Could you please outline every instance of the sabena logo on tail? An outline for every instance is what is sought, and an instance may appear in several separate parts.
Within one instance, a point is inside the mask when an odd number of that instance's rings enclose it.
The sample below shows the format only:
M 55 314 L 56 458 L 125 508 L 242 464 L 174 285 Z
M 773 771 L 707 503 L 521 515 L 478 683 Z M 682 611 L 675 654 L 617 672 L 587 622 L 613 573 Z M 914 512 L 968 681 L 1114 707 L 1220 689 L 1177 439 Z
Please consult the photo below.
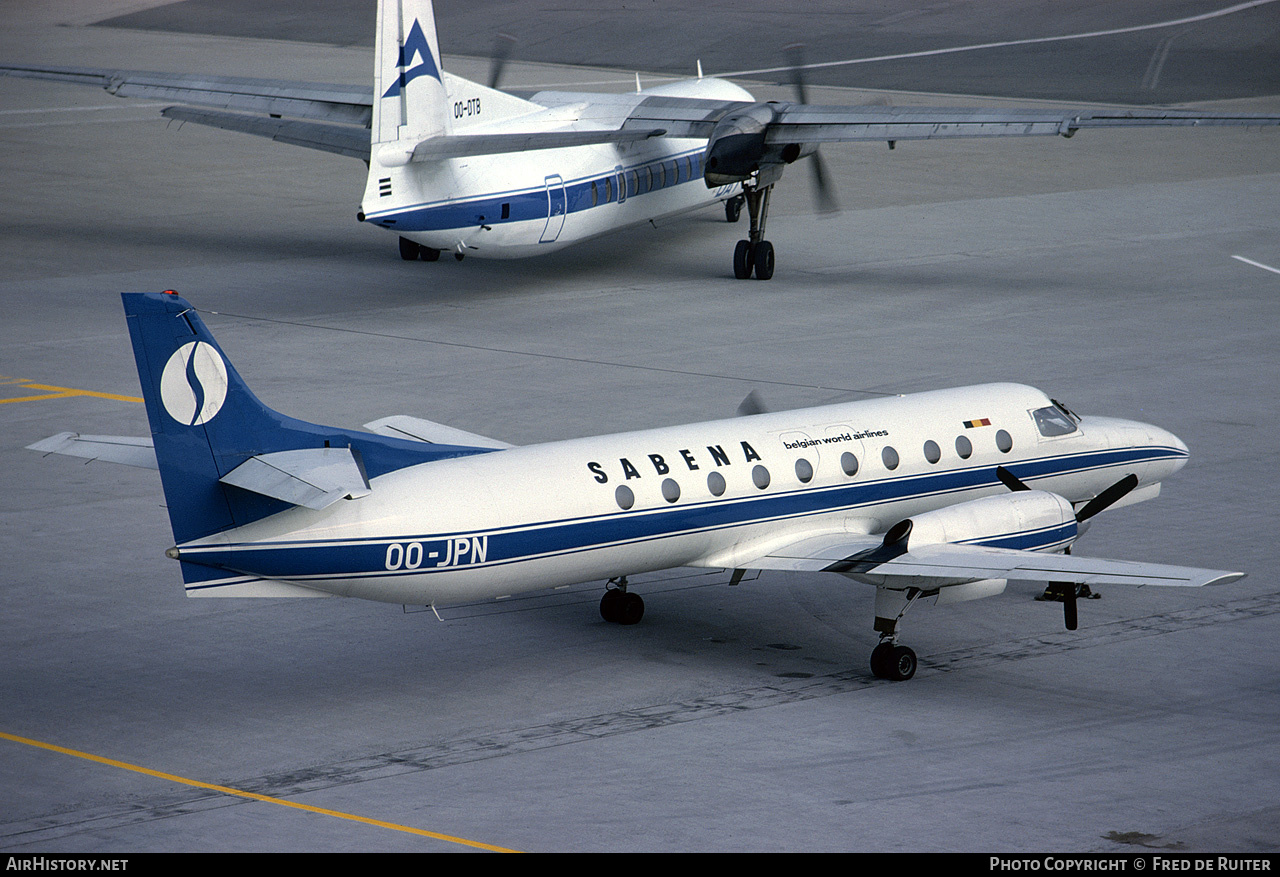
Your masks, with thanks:
M 176 421 L 186 426 L 198 426 L 207 423 L 218 413 L 226 398 L 228 387 L 227 369 L 219 352 L 207 342 L 194 341 L 183 345 L 171 355 L 163 370 L 160 383 L 160 396 L 166 411 Z
M 415 79 L 424 75 L 437 79 L 443 84 L 439 70 L 427 39 L 419 22 L 416 18 L 401 48 L 397 65 L 401 72 L 399 76 L 381 97 L 387 98 L 399 95 L 402 89 Z M 407 69 L 413 63 L 415 58 L 421 58 L 421 63 L 411 69 Z

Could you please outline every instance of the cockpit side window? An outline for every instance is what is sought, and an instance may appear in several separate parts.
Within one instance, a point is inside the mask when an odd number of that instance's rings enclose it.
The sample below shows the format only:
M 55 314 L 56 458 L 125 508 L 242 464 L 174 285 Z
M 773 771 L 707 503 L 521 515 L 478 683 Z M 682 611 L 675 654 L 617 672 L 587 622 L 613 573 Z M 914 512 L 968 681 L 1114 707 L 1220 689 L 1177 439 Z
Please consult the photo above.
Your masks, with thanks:
M 1057 406 L 1049 406 L 1043 408 L 1035 409 L 1031 413 L 1040 434 L 1045 437 L 1054 437 L 1066 435 L 1077 431 L 1076 423 L 1070 416 Z

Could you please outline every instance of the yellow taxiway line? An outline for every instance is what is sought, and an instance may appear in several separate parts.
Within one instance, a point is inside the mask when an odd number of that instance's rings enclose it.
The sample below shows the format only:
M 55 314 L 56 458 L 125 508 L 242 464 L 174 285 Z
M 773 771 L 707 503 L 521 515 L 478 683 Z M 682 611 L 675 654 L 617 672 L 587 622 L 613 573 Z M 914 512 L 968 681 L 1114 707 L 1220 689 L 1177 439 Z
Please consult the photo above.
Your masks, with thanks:
M 232 796 L 250 799 L 337 818 L 495 852 L 517 852 L 519 851 L 426 830 L 300 803 L 191 779 L 150 769 L 137 765 L 6 733 L 0 732 L 1 739 L 87 760 L 180 784 L 213 791 Z
M 144 399 L 137 397 L 113 394 L 48 385 L 31 382 L 26 379 L 0 376 L 0 386 L 9 385 L 18 387 L 22 389 L 41 391 L 39 395 L 33 395 L 0 399 L 0 404 L 36 401 L 82 396 L 129 402 L 142 403 Z

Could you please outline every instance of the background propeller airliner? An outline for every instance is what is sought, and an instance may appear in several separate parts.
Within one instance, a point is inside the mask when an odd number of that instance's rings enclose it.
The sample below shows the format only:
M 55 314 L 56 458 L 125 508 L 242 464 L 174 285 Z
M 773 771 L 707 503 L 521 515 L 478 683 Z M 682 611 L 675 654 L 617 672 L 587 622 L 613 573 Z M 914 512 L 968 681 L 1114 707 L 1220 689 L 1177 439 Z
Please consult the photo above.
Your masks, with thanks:
M 264 136 L 278 141 L 362 159 L 370 169 L 358 218 L 396 233 L 402 258 L 436 261 L 442 253 L 511 259 L 543 253 L 601 234 L 723 201 L 731 222 L 745 205 L 751 226 L 732 256 L 735 277 L 769 279 L 774 273 L 774 247 L 765 236 L 770 194 L 788 165 L 804 157 L 811 163 L 821 209 L 833 209 L 830 176 L 817 151 L 820 143 L 1002 136 L 1071 135 L 1083 128 L 1165 125 L 1277 125 L 1280 116 L 1147 109 L 1081 110 L 808 105 L 799 48 L 788 50 L 797 101 L 759 101 L 737 84 L 711 77 L 672 82 L 627 94 L 543 91 L 524 99 L 495 89 L 510 43 L 500 42 L 488 87 L 443 71 L 431 0 L 382 0 L 378 7 L 373 87 L 365 87 L 87 68 L 0 66 L 0 73 L 100 85 L 118 96 L 180 101 L 162 112 L 169 118 Z
M 917 655 L 897 640 L 903 615 L 922 598 L 948 604 L 998 595 L 1009 581 L 1061 582 L 1067 629 L 1076 628 L 1076 586 L 1108 584 L 1196 586 L 1239 579 L 1240 573 L 1081 557 L 1068 553 L 1089 521 L 1100 512 L 1152 498 L 1189 457 L 1186 446 L 1168 431 L 1139 422 L 1076 414 L 1031 386 L 992 384 L 520 447 L 406 415 L 387 417 L 358 430 L 305 423 L 271 411 L 254 396 L 193 308 L 176 294 L 125 294 L 125 309 L 152 436 L 145 438 L 59 434 L 31 449 L 159 468 L 175 543 L 166 554 L 179 562 L 188 595 L 240 597 L 345 596 L 434 608 L 579 582 L 608 580 L 599 610 L 607 621 L 633 625 L 643 616 L 643 599 L 628 587 L 628 576 L 681 566 L 732 570 L 735 583 L 748 569 L 835 573 L 876 588 L 874 674 L 901 681 L 915 674 Z

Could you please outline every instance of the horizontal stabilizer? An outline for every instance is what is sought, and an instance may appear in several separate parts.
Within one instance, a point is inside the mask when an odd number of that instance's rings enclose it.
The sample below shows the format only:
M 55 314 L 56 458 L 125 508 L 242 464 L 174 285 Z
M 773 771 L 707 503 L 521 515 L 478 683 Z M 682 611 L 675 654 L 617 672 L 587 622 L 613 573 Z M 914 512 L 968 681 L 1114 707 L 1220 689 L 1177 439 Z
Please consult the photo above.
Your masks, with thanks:
M 72 432 L 64 432 L 27 446 L 26 448 L 46 454 L 58 454 L 82 458 L 92 461 L 98 460 L 151 469 L 158 467 L 151 437 L 84 435 Z
M 319 511 L 341 499 L 361 497 L 370 494 L 370 487 L 359 461 L 350 448 L 320 448 L 273 452 L 252 457 L 221 478 L 220 482 Z
M 517 446 L 508 443 L 427 420 L 407 415 L 393 415 L 364 424 L 365 428 L 380 435 L 435 444 L 456 445 L 497 450 L 509 449 Z
M 837 534 L 801 539 L 750 561 L 739 560 L 735 566 L 753 569 L 838 572 L 889 587 L 935 588 L 989 579 L 1039 582 L 1056 581 L 1095 585 L 1148 585 L 1195 587 L 1232 582 L 1243 577 L 1244 573 L 1009 549 L 955 543 L 927 544 L 896 555 L 884 549 L 881 537 Z

